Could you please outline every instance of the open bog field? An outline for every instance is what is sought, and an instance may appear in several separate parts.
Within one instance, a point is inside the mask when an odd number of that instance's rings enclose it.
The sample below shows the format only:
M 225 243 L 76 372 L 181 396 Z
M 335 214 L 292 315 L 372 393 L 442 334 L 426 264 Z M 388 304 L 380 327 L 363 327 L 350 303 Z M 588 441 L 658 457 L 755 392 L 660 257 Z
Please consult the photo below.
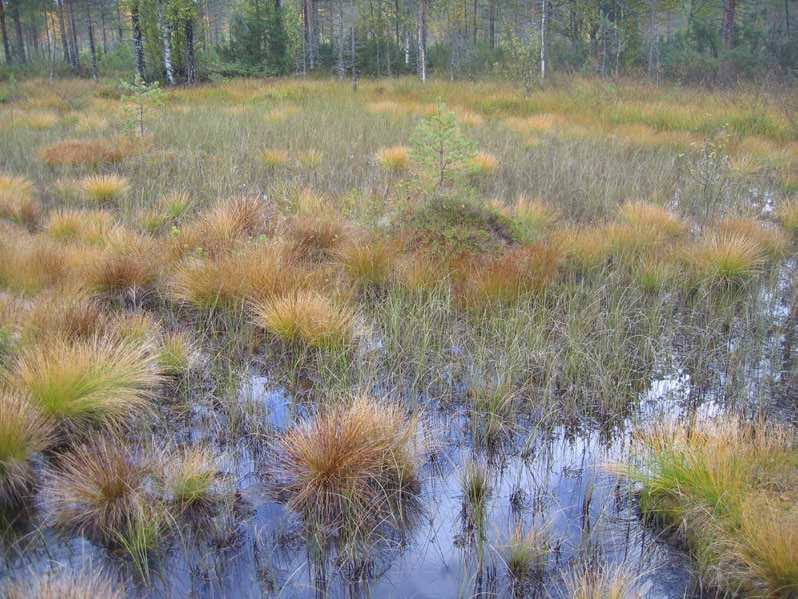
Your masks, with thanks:
M 368 597 L 795 597 L 798 590 L 798 493 L 796 332 L 798 328 L 798 103 L 794 92 L 715 91 L 574 79 L 524 97 L 502 84 L 395 81 L 360 81 L 357 93 L 333 80 L 243 80 L 158 92 L 123 90 L 113 82 L 27 80 L 0 112 L 0 588 L 10 597 Z

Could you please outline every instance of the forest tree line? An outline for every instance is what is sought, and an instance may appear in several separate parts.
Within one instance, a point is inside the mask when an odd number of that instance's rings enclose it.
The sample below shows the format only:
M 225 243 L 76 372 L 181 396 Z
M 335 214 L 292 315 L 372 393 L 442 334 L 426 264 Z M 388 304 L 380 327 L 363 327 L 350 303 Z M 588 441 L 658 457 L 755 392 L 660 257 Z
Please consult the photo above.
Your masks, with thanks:
M 791 78 L 798 74 L 798 25 L 795 18 L 796 0 L 0 0 L 0 33 L 4 67 L 33 72 L 49 71 L 50 76 L 78 73 L 97 77 L 100 71 L 136 70 L 145 80 L 161 80 L 167 84 L 188 83 L 219 76 L 305 73 L 336 74 L 340 77 L 376 77 L 415 73 L 424 80 L 428 75 L 456 79 L 503 75 L 530 86 L 553 74 L 577 72 L 611 76 L 630 72 L 691 82 L 725 81 L 766 76 Z

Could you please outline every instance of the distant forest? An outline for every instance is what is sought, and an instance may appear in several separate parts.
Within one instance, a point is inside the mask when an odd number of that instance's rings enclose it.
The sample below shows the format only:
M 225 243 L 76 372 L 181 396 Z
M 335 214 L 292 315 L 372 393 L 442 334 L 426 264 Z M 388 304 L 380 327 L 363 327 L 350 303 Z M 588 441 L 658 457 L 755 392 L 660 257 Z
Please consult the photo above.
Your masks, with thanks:
M 174 84 L 232 76 L 286 75 L 300 73 L 347 77 L 380 77 L 411 74 L 454 79 L 497 77 L 512 79 L 530 88 L 551 75 L 576 73 L 612 76 L 629 74 L 694 83 L 732 83 L 741 79 L 791 79 L 798 75 L 798 29 L 796 0 L 77 0 L 0 0 L 3 73 L 59 76 L 79 73 L 85 76 L 136 70 L 144 79 Z

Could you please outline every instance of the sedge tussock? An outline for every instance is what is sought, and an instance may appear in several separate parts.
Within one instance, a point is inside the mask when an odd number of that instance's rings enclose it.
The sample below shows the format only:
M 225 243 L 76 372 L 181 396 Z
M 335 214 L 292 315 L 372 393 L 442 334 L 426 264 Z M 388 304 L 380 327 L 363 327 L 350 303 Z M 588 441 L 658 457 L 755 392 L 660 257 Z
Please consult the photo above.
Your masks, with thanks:
M 33 455 L 47 448 L 50 444 L 52 433 L 52 426 L 42 413 L 24 396 L 7 390 L 0 390 L 0 508 L 18 503 L 25 495 L 34 481 L 35 471 L 31 462 Z
M 301 166 L 307 169 L 311 169 L 318 168 L 322 163 L 324 159 L 324 154 L 319 150 L 311 148 L 298 154 L 298 158 Z
M 353 240 L 345 245 L 336 252 L 337 259 L 343 266 L 348 276 L 356 283 L 367 286 L 377 286 L 382 284 L 390 277 L 396 258 L 395 250 L 387 242 L 375 241 Z
M 69 139 L 57 142 L 42 149 L 40 155 L 43 161 L 50 166 L 73 166 L 82 165 L 94 167 L 117 163 L 133 154 L 133 146 L 118 142 Z
M 22 294 L 35 294 L 46 288 L 54 285 L 68 277 L 74 265 L 69 256 L 53 243 L 46 239 L 25 234 L 0 235 L 0 286 Z
M 406 146 L 395 146 L 382 148 L 377 152 L 376 157 L 377 164 L 386 170 L 392 173 L 399 173 L 408 170 L 412 163 L 410 156 L 411 147 Z
M 64 209 L 50 212 L 43 226 L 43 233 L 48 237 L 56 241 L 68 243 L 72 242 L 87 245 L 102 245 L 113 228 L 118 226 L 115 218 L 110 212 L 102 210 L 85 210 Z
M 403 287 L 414 294 L 434 289 L 450 276 L 450 273 L 442 261 L 425 253 L 406 254 L 397 259 L 396 267 L 393 272 L 393 278 Z
M 130 291 L 145 290 L 152 287 L 157 277 L 159 269 L 156 259 L 155 243 L 152 238 L 130 232 L 120 227 L 112 230 L 107 234 L 105 246 L 95 260 L 86 264 L 83 270 L 86 285 L 100 293 L 126 293 Z
M 641 573 L 636 570 L 633 565 L 620 565 L 612 566 L 605 564 L 583 564 L 575 565 L 564 577 L 565 585 L 565 593 L 563 598 L 574 599 L 632 599 L 645 595 L 641 583 Z
M 301 515 L 305 526 L 313 534 L 343 541 L 367 540 L 369 534 L 385 527 L 400 530 L 410 523 L 419 510 L 418 502 L 421 446 L 418 434 L 420 421 L 418 415 L 409 415 L 397 405 L 379 402 L 367 397 L 358 397 L 350 404 L 324 408 L 312 418 L 301 423 L 278 438 L 274 446 L 276 461 L 274 468 L 275 488 L 279 495 L 286 498 L 287 507 Z
M 625 224 L 635 229 L 643 231 L 655 238 L 662 236 L 671 239 L 683 238 L 689 232 L 689 224 L 683 218 L 673 215 L 664 208 L 653 204 L 638 201 L 625 203 L 619 207 L 618 212 L 621 219 Z
M 573 268 L 580 269 L 594 269 L 605 265 L 612 253 L 612 247 L 607 238 L 600 229 L 592 228 L 567 228 L 554 231 L 549 239 L 550 243 L 559 248 L 567 264 Z
M 130 186 L 126 178 L 116 174 L 106 174 L 102 175 L 94 175 L 84 178 L 79 184 L 88 203 L 102 207 L 116 202 L 122 199 L 130 190 Z
M 782 227 L 794 238 L 798 238 L 798 199 L 782 201 L 777 209 L 777 217 Z
M 299 215 L 289 223 L 288 236 L 294 243 L 294 247 L 298 257 L 314 261 L 321 261 L 331 256 L 346 240 L 350 236 L 349 228 L 338 218 L 330 214 L 319 211 Z
M 40 212 L 40 207 L 35 195 L 35 185 L 25 177 L 0 174 L 0 218 L 9 220 L 15 224 L 23 226 L 32 227 L 37 223 Z
M 47 129 L 56 125 L 59 121 L 58 114 L 52 111 L 33 111 L 24 116 L 23 121 L 26 127 L 35 130 Z
M 643 484 L 640 503 L 644 516 L 686 542 L 705 585 L 719 593 L 739 593 L 744 596 L 791 597 L 798 588 L 798 554 L 796 547 L 798 480 L 795 467 L 798 462 L 791 428 L 776 423 L 746 422 L 731 415 L 722 418 L 696 420 L 688 426 L 675 422 L 663 422 L 636 433 L 639 446 L 632 465 L 621 466 L 620 470 Z
M 161 373 L 167 376 L 176 377 L 185 375 L 189 370 L 193 356 L 196 351 L 196 347 L 190 336 L 184 333 L 175 332 L 165 335 L 162 339 L 155 358 L 155 363 Z
M 68 436 L 86 437 L 97 425 L 119 429 L 128 418 L 141 413 L 148 408 L 151 390 L 160 383 L 161 377 L 155 369 L 145 346 L 126 342 L 95 338 L 89 341 L 53 339 L 21 349 L 8 381 L 21 393 L 26 394 L 41 411 L 58 425 L 60 432 Z
M 67 289 L 61 289 L 39 295 L 27 316 L 23 336 L 26 342 L 44 341 L 54 336 L 70 339 L 89 339 L 106 334 L 111 324 L 111 317 L 100 304 L 84 292 Z
M 505 552 L 505 561 L 514 585 L 522 584 L 530 579 L 542 580 L 551 550 L 551 533 L 547 526 L 536 523 L 525 533 L 519 521 L 512 534 Z
M 761 271 L 765 261 L 765 255 L 760 245 L 750 237 L 736 233 L 732 234 L 714 233 L 699 241 L 685 251 L 687 262 L 695 275 L 700 282 L 724 284 L 742 282 L 756 275 Z
M 751 239 L 759 246 L 766 257 L 771 260 L 777 260 L 783 256 L 788 244 L 788 240 L 779 229 L 765 226 L 755 218 L 737 217 L 723 219 L 717 226 L 718 233 L 733 236 L 737 235 Z
M 455 109 L 455 112 L 457 116 L 457 122 L 465 126 L 478 128 L 483 126 L 485 124 L 486 120 L 481 114 L 465 110 Z
M 326 297 L 314 291 L 301 290 L 294 293 L 278 297 L 252 305 L 256 324 L 286 343 L 303 345 L 318 349 L 342 349 L 352 344 L 355 339 L 357 319 L 354 313 L 345 306 L 338 305 Z
M 189 446 L 172 452 L 164 457 L 159 465 L 157 476 L 159 485 L 162 489 L 166 500 L 176 505 L 183 510 L 189 509 L 202 510 L 211 508 L 221 497 L 218 491 L 216 482 L 219 465 L 218 461 L 209 449 L 201 446 Z
M 539 293 L 555 279 L 561 259 L 557 246 L 543 245 L 529 245 L 522 249 L 511 251 L 499 256 L 487 256 L 470 272 L 466 280 L 464 293 L 466 305 L 472 307 L 481 307 L 491 302 L 511 303 L 530 294 Z
M 545 236 L 548 229 L 557 221 L 557 214 L 555 210 L 541 200 L 531 198 L 521 195 L 517 200 L 511 215 L 515 225 L 517 237 L 523 242 L 534 242 Z
M 493 174 L 499 165 L 499 159 L 494 155 L 480 150 L 475 157 L 468 160 L 465 166 L 466 171 L 473 177 L 487 177 Z
M 109 545 L 117 545 L 119 538 L 128 536 L 131 519 L 143 512 L 143 502 L 147 501 L 144 489 L 145 479 L 149 473 L 149 467 L 141 462 L 125 445 L 115 439 L 101 437 L 89 443 L 81 445 L 61 456 L 59 460 L 59 468 L 50 471 L 47 482 L 47 501 L 56 518 L 57 527 Z
M 179 220 L 186 214 L 193 204 L 193 200 L 188 192 L 180 190 L 172 190 L 161 195 L 158 201 L 158 206 L 169 219 L 174 220 Z
M 218 204 L 181 228 L 174 231 L 170 243 L 170 258 L 177 259 L 192 253 L 202 255 L 215 255 L 227 252 L 248 238 L 266 232 L 266 223 L 263 203 L 259 198 L 241 196 Z
M 284 167 L 288 164 L 289 159 L 289 155 L 287 151 L 272 149 L 266 149 L 261 152 L 260 157 L 262 163 L 269 169 L 276 169 Z
M 15 582 L 9 585 L 7 599 L 122 599 L 126 596 L 124 585 L 116 586 L 112 578 L 107 573 L 83 571 L 76 573 L 71 573 L 64 571 L 60 571 L 41 576 L 35 576 L 24 581 Z

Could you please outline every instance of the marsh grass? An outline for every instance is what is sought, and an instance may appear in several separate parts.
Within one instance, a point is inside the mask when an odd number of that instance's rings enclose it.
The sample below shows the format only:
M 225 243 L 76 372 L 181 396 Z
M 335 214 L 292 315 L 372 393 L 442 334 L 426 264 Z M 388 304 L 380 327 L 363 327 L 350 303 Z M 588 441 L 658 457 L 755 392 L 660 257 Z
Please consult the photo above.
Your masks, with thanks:
M 91 598 L 114 599 L 122 599 L 126 596 L 125 585 L 117 583 L 107 572 L 85 570 L 73 573 L 63 570 L 41 575 L 36 575 L 24 581 L 19 581 L 9 584 L 6 597 L 10 599 L 87 599 Z
M 693 274 L 699 282 L 711 285 L 716 284 L 725 285 L 743 283 L 761 272 L 765 262 L 765 254 L 761 246 L 753 238 L 737 233 L 721 233 L 708 236 L 697 242 L 687 249 L 685 256 Z
M 95 426 L 119 429 L 131 416 L 143 414 L 148 408 L 151 390 L 160 382 L 160 376 L 154 369 L 146 346 L 96 338 L 84 341 L 53 338 L 23 349 L 20 353 L 10 381 L 20 392 L 28 395 L 35 406 L 56 423 L 62 441 L 72 437 L 87 438 Z
M 685 426 L 674 423 L 664 423 L 639 432 L 638 465 L 622 468 L 625 472 L 643 484 L 640 501 L 643 514 L 686 544 L 694 558 L 702 581 L 708 588 L 721 593 L 740 593 L 771 597 L 790 597 L 798 588 L 798 555 L 794 549 L 796 513 L 794 508 L 797 484 L 795 473 L 796 455 L 791 431 L 775 423 L 751 423 L 728 416 L 719 420 L 697 420 Z
M 36 198 L 35 188 L 32 182 L 24 177 L 4 175 L 0 174 L 0 219 L 7 219 L 18 225 L 32 228 L 37 224 L 41 210 L 39 203 Z
M 285 343 L 302 345 L 317 349 L 344 350 L 357 339 L 357 317 L 347 306 L 337 304 L 327 297 L 314 291 L 298 291 L 292 294 L 278 296 L 264 302 L 254 304 L 255 323 Z
M 522 525 L 519 521 L 513 532 L 503 553 L 505 562 L 513 584 L 515 596 L 523 596 L 524 586 L 529 581 L 542 581 L 544 576 L 551 551 L 551 534 L 545 525 L 535 524 L 525 533 Z
M 130 145 L 112 141 L 95 141 L 72 139 L 68 139 L 53 143 L 40 151 L 40 157 L 48 166 L 86 166 L 95 167 L 117 163 L 131 156 L 134 148 Z
M 333 541 L 349 547 L 391 530 L 402 531 L 415 520 L 420 508 L 418 501 L 420 457 L 422 450 L 419 434 L 420 418 L 416 415 L 408 415 L 397 405 L 379 402 L 365 397 L 358 397 L 349 405 L 337 405 L 322 409 L 312 418 L 296 426 L 277 439 L 274 448 L 276 462 L 274 468 L 275 488 L 290 509 L 300 514 L 307 531 L 324 545 Z
M 223 497 L 217 485 L 219 462 L 207 448 L 199 446 L 191 446 L 176 450 L 164 456 L 159 465 L 157 476 L 158 484 L 162 488 L 166 499 L 173 504 L 182 512 L 190 510 L 208 513 Z
M 642 596 L 641 573 L 635 571 L 634 565 L 628 564 L 615 565 L 582 563 L 575 566 L 564 578 L 564 589 L 563 598 L 576 599 L 629 599 Z
M 103 207 L 119 201 L 130 191 L 130 185 L 126 179 L 116 174 L 105 174 L 103 175 L 94 175 L 84 178 L 80 183 L 80 187 L 84 194 L 88 204 Z
M 48 447 L 52 439 L 52 426 L 36 407 L 25 397 L 15 393 L 3 390 L 0 393 L 0 508 L 16 504 L 25 497 L 35 479 L 35 471 L 32 461 L 34 455 Z

